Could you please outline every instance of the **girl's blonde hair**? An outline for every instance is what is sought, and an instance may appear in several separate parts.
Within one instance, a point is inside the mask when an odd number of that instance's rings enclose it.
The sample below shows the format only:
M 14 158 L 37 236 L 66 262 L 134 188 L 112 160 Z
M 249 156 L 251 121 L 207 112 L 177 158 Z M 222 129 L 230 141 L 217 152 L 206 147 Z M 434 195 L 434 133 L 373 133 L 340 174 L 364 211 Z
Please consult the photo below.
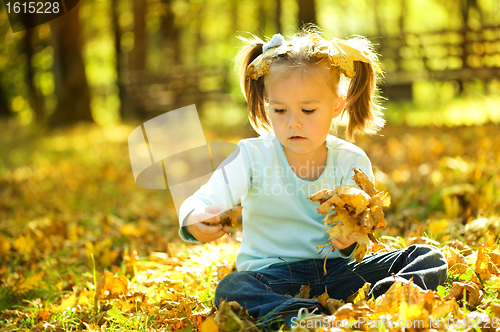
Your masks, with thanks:
M 346 44 L 360 50 L 370 59 L 371 63 L 354 61 L 355 76 L 350 80 L 346 95 L 346 104 L 342 113 L 347 112 L 349 116 L 349 121 L 346 132 L 346 139 L 353 142 L 356 135 L 375 134 L 384 126 L 385 121 L 382 117 L 382 108 L 378 103 L 378 91 L 377 86 L 378 74 L 375 66 L 380 67 L 376 54 L 370 41 L 362 37 L 355 37 L 345 41 Z M 272 133 L 272 126 L 268 115 L 266 103 L 266 74 L 255 79 L 248 77 L 247 68 L 250 63 L 263 53 L 262 47 L 265 42 L 253 34 L 251 38 L 238 37 L 246 44 L 235 58 L 240 67 L 240 85 L 248 104 L 249 118 L 251 125 L 259 134 Z M 290 67 L 295 68 L 306 65 L 317 65 L 326 59 L 309 56 L 308 51 L 312 45 L 308 45 L 309 36 L 319 31 L 317 27 L 309 25 L 301 29 L 299 33 L 295 34 L 287 43 L 292 45 L 294 51 L 287 53 L 287 56 L 281 56 L 273 58 L 271 64 L 289 64 Z M 330 72 L 334 77 L 334 81 L 339 81 L 339 71 L 332 65 Z M 333 88 L 337 84 L 330 84 Z

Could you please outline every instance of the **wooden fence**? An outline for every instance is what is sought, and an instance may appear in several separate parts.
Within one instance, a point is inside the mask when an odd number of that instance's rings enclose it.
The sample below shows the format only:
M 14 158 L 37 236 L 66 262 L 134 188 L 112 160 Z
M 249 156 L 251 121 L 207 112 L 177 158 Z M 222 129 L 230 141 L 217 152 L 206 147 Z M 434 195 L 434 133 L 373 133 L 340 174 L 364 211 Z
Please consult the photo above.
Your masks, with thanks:
M 381 41 L 378 49 L 386 71 L 382 86 L 384 96 L 392 100 L 412 99 L 412 86 L 414 82 L 425 80 L 452 80 L 457 81 L 461 90 L 464 82 L 477 79 L 485 81 L 500 77 L 500 26 L 486 26 L 479 29 L 446 30 L 421 33 L 405 33 L 400 35 L 372 39 Z M 139 75 L 129 72 L 125 86 L 128 94 L 135 107 L 140 108 L 150 114 L 160 113 L 194 103 L 199 106 L 205 101 L 230 101 L 228 75 L 236 74 L 227 68 L 209 68 L 197 67 L 187 68 L 178 66 L 172 68 L 166 73 L 158 75 Z
M 405 33 L 397 36 L 382 38 L 380 43 L 379 52 L 386 71 L 384 82 L 384 88 L 389 98 L 404 99 L 411 98 L 411 86 L 413 82 L 421 80 L 456 80 L 461 88 L 463 82 L 477 79 L 486 81 L 495 78 L 500 78 L 500 26 L 486 26 L 476 30 L 469 29 L 436 31 L 418 34 L 412 33 Z

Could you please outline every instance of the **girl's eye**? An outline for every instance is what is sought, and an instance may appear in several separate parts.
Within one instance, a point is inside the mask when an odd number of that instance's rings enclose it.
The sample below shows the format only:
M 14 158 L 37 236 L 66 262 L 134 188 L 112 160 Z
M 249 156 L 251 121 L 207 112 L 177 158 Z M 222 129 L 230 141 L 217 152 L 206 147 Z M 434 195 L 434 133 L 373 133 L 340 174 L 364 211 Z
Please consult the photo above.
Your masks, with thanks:
M 287 110 L 283 109 L 275 109 L 275 113 L 283 113 Z M 314 110 L 301 110 L 305 113 L 310 114 L 314 112 L 316 110 L 312 109 Z

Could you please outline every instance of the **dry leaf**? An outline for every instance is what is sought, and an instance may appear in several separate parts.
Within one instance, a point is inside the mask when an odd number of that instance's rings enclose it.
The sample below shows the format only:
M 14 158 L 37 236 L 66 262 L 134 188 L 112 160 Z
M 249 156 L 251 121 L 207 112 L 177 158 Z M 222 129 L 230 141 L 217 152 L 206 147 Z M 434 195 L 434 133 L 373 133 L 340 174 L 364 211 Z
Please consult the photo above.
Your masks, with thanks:
M 326 302 L 326 306 L 331 314 L 333 314 L 341 307 L 346 303 L 342 300 L 340 300 L 329 298 Z
M 224 226 L 226 225 L 234 227 L 237 225 L 237 219 L 241 214 L 243 208 L 241 206 L 237 205 L 238 206 L 235 206 L 231 209 L 227 210 L 220 214 L 220 224 Z
M 385 220 L 382 208 L 390 206 L 390 198 L 387 193 L 376 190 L 373 184 L 366 175 L 360 169 L 354 169 L 355 174 L 352 178 L 358 185 L 362 189 L 352 186 L 345 185 L 337 187 L 333 190 L 322 190 L 307 198 L 321 204 L 317 209 L 319 213 L 326 214 L 323 220 L 327 228 L 326 232 L 330 235 L 330 238 L 345 238 L 352 234 L 358 244 L 353 256 L 359 264 L 362 260 L 372 242 L 379 242 L 374 239 L 373 233 L 376 229 L 385 227 Z
M 463 292 L 465 288 L 466 294 L 467 302 L 473 306 L 477 306 L 480 302 L 483 296 L 482 292 L 479 288 L 477 284 L 471 281 L 467 281 L 463 282 L 453 282 L 453 287 L 445 297 L 444 300 L 448 300 L 452 299 L 459 300 L 463 299 Z
M 355 174 L 352 178 L 361 189 L 362 190 L 367 193 L 370 197 L 373 197 L 377 192 L 374 185 L 365 173 L 358 169 L 354 168 L 353 170 Z
M 128 287 L 129 283 L 126 277 L 122 275 L 118 276 L 113 275 L 110 271 L 106 271 L 99 279 L 97 283 L 96 292 L 96 300 L 107 298 L 116 298 L 126 294 L 128 291 Z
M 310 295 L 311 287 L 307 285 L 302 285 L 300 289 L 298 294 L 294 296 L 296 297 L 295 298 L 309 299 Z
M 442 252 L 445 256 L 446 257 L 449 269 L 449 273 L 454 274 L 463 274 L 467 272 L 468 266 L 467 262 L 464 256 L 459 253 L 455 248 L 448 247 L 443 249 L 442 248 Z
M 248 313 L 247 308 L 242 308 L 240 304 L 235 301 L 228 302 L 222 301 L 219 307 L 219 310 L 214 318 L 214 322 L 218 325 L 220 330 L 229 332 L 232 331 L 242 331 L 257 332 L 260 330 L 253 324 L 251 316 Z

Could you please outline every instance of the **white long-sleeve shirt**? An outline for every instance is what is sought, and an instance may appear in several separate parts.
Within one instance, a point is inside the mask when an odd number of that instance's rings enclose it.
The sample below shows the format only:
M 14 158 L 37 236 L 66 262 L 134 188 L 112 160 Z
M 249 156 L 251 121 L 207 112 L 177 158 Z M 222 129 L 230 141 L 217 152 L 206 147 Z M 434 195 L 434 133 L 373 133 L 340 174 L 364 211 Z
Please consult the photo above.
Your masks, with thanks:
M 361 169 L 374 182 L 374 177 L 370 161 L 362 149 L 352 144 L 331 135 L 327 135 L 326 142 L 328 153 L 326 167 L 319 178 L 314 181 L 303 180 L 296 175 L 288 163 L 282 145 L 274 135 L 267 135 L 257 138 L 243 139 L 238 143 L 239 153 L 233 161 L 224 167 L 227 183 L 221 169 L 215 171 L 208 182 L 194 194 L 184 201 L 179 211 L 180 235 L 185 241 L 196 242 L 195 238 L 182 227 L 188 214 L 197 208 L 210 205 L 221 204 L 230 208 L 241 199 L 243 229 L 241 246 L 237 255 L 236 266 L 238 271 L 248 271 L 257 270 L 276 264 L 284 264 L 283 259 L 288 263 L 301 260 L 325 258 L 327 249 L 320 254 L 317 247 L 329 243 L 329 238 L 323 221 L 324 215 L 317 213 L 318 204 L 306 198 L 323 189 L 333 189 L 342 185 L 356 185 L 352 179 L 354 167 Z M 327 258 L 352 258 L 336 250 Z

